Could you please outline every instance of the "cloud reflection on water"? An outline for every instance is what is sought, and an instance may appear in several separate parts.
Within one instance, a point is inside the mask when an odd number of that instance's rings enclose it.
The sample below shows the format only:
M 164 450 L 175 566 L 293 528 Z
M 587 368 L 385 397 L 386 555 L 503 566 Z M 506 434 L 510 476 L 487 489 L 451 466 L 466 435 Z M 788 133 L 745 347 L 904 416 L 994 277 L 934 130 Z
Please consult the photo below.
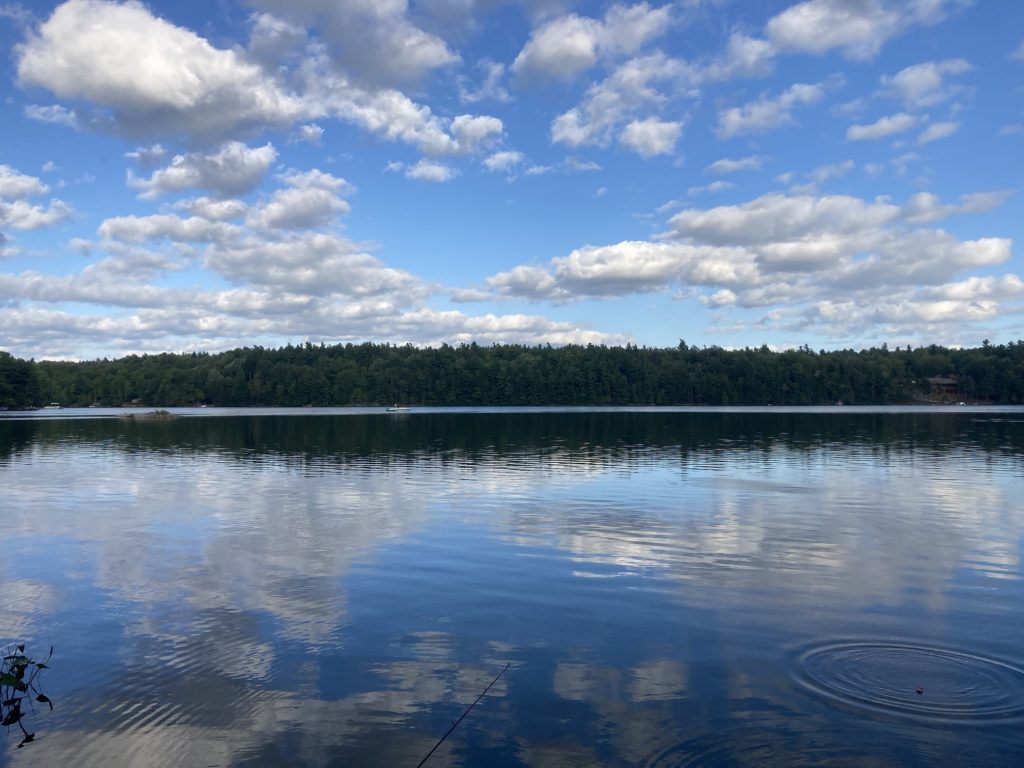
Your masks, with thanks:
M 799 699 L 787 687 L 780 652 L 810 638 L 859 632 L 964 639 L 958 617 L 1007 608 L 1019 591 L 1020 471 L 1024 432 L 993 440 L 985 425 L 846 423 L 757 421 L 757 431 L 734 423 L 666 425 L 653 418 L 616 424 L 607 415 L 516 424 L 491 420 L 469 436 L 464 423 L 404 424 L 399 434 L 378 434 L 371 421 L 322 427 L 260 422 L 258 440 L 240 438 L 219 420 L 145 427 L 118 423 L 18 425 L 31 433 L 0 448 L 4 517 L 12 549 L 28 567 L 5 565 L 5 635 L 61 636 L 60 709 L 32 754 L 0 758 L 89 765 L 414 764 L 506 660 L 514 667 L 432 764 L 574 765 L 676 765 L 706 748 L 725 761 L 871 758 L 872 751 L 851 752 L 849 721 Z M 936 734 L 910 734 L 874 723 L 881 750 L 906 741 L 911 755 Z M 1022 623 L 1019 608 L 980 641 L 1004 649 Z M 733 746 L 710 734 L 736 732 Z M 766 734 L 755 750 L 750 731 Z

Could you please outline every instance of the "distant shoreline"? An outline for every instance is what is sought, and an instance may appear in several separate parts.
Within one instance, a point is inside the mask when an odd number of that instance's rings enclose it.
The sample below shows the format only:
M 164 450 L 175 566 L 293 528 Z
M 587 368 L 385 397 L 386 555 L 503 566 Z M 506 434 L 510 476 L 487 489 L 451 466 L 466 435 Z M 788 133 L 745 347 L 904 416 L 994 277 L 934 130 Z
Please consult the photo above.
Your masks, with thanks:
M 806 347 L 778 352 L 765 347 L 728 350 L 717 347 L 691 347 L 682 342 L 673 348 L 581 346 L 462 345 L 431 348 L 370 344 L 288 346 L 280 349 L 244 348 L 219 353 L 160 354 L 81 362 L 25 361 L 0 352 L 0 408 L 47 405 L 159 408 L 194 406 L 247 407 L 387 407 L 396 404 L 423 407 L 541 406 L 759 406 L 898 405 L 955 403 L 990 404 L 1024 404 L 1024 342 L 963 349 L 938 347 L 821 351 Z

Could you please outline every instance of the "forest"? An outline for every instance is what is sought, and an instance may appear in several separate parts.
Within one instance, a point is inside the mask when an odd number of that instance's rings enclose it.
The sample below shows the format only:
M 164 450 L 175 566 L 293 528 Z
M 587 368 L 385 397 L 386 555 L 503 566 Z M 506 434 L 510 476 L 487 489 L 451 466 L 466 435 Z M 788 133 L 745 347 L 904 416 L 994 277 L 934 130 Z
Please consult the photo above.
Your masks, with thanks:
M 522 405 L 744 405 L 893 404 L 936 401 L 1011 404 L 1024 403 L 1024 340 L 965 349 L 934 346 L 825 351 L 803 348 L 778 352 L 763 347 L 728 350 L 716 346 L 695 347 L 682 342 L 670 348 L 586 346 L 462 345 L 424 348 L 375 343 L 242 348 L 218 353 L 169 353 L 77 362 L 22 360 L 0 350 L 0 409 L 39 407 L 52 402 L 67 406 L 329 406 L 401 404 L 431 406 Z M 942 377 L 946 385 L 940 392 L 929 378 Z

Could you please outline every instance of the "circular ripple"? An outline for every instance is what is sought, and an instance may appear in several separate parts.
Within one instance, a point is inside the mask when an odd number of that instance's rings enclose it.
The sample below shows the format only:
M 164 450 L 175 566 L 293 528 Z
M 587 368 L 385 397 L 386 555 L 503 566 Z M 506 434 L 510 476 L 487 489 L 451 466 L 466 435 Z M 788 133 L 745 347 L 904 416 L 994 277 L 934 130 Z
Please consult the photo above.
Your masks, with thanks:
M 1006 661 L 953 649 L 879 641 L 834 642 L 813 647 L 798 654 L 795 663 L 795 679 L 802 687 L 838 705 L 899 717 L 941 722 L 997 723 L 1024 717 L 1024 669 Z

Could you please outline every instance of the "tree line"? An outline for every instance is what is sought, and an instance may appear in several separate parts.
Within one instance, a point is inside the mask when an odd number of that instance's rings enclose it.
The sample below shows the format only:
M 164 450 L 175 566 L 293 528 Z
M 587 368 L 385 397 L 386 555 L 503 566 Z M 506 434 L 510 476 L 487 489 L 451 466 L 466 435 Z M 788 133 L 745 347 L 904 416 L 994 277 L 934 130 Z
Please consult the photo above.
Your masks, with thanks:
M 898 404 L 936 398 L 928 377 L 955 377 L 956 387 L 940 396 L 972 402 L 1024 403 L 1024 340 L 963 350 L 938 346 L 825 351 L 803 348 L 778 352 L 763 347 L 728 350 L 716 346 L 698 347 L 681 342 L 672 348 L 585 346 L 465 345 L 422 348 L 387 344 L 291 345 L 280 348 L 247 347 L 218 353 L 159 354 L 76 362 L 22 360 L 0 350 L 0 407 L 15 408 L 56 402 L 66 406 L 184 406 L 202 404 L 220 406 L 327 406 L 404 404 L 436 406 L 485 405 L 735 405 Z

